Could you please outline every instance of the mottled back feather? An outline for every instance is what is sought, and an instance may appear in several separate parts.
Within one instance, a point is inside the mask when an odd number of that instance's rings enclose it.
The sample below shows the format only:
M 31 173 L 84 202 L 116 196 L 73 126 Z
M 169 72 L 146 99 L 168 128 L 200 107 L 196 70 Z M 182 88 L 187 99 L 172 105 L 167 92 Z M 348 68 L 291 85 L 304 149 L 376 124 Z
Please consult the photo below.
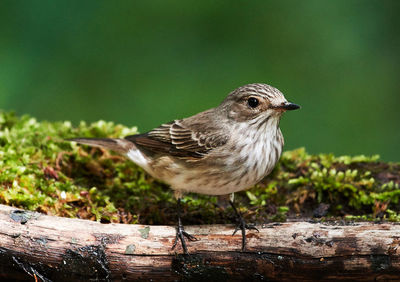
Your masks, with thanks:
M 189 118 L 193 120 L 188 123 L 186 119 L 182 120 L 178 120 L 165 124 L 146 133 L 137 135 L 127 136 L 126 139 L 132 142 L 141 149 L 154 154 L 168 154 L 177 158 L 194 161 L 202 159 L 215 149 L 226 144 L 229 138 L 228 134 L 223 134 L 221 130 L 216 130 L 215 126 L 211 123 L 204 123 L 204 119 L 208 118 L 208 111 Z M 197 119 L 199 119 L 198 123 L 192 121 Z

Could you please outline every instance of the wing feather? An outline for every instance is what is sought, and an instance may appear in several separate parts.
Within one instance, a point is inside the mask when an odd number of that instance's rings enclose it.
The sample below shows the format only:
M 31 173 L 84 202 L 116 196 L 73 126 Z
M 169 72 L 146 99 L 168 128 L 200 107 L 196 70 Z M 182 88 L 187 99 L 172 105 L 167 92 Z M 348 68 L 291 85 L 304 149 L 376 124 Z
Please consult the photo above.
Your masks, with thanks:
M 161 125 L 161 126 L 143 134 L 129 136 L 125 138 L 134 143 L 141 148 L 155 154 L 159 153 L 164 154 L 169 154 L 175 157 L 193 160 L 193 161 L 202 159 L 213 150 L 225 144 L 230 136 L 216 133 L 214 132 L 222 132 L 217 130 L 211 130 L 210 125 L 200 126 L 192 126 L 192 128 L 186 125 L 186 127 L 179 119 L 173 122 Z

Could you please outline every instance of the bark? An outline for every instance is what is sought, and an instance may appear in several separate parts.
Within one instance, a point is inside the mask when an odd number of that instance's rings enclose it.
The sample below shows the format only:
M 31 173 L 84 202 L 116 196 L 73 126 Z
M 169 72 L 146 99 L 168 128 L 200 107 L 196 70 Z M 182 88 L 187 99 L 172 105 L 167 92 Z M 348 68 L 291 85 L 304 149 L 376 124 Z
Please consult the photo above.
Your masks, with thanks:
M 249 231 L 247 235 L 247 246 L 245 252 L 241 252 L 241 234 L 232 235 L 233 225 L 187 226 L 185 230 L 201 240 L 188 243 L 190 255 L 183 255 L 179 243 L 175 250 L 171 250 L 175 235 L 175 228 L 171 226 L 153 226 L 114 224 L 105 224 L 84 220 L 55 217 L 16 209 L 8 206 L 0 205 L 0 278 L 36 281 L 79 281 L 98 280 L 102 281 L 139 280 L 213 280 L 230 281 L 247 279 L 254 280 L 301 280 L 305 281 L 349 279 L 362 281 L 375 280 L 400 280 L 400 225 L 393 223 L 383 223 L 377 224 L 369 222 L 345 223 L 324 223 L 302 222 L 273 223 L 258 226 L 259 231 Z

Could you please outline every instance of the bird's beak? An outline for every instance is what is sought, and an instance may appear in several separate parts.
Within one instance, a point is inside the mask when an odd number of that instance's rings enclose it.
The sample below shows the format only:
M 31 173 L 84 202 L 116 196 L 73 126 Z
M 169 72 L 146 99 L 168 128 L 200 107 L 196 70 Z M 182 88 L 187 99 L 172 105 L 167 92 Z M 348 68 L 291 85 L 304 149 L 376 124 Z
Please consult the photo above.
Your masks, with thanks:
M 300 106 L 296 104 L 288 102 L 286 102 L 286 103 L 282 105 L 274 106 L 275 109 L 286 111 L 287 110 L 295 110 L 300 108 Z

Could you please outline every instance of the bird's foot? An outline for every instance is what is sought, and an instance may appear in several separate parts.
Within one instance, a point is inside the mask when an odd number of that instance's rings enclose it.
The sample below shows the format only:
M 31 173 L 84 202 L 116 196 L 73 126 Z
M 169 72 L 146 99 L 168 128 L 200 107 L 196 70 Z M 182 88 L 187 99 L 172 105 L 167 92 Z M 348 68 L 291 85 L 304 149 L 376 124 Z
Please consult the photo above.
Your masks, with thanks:
M 190 241 L 198 241 L 198 239 L 185 231 L 180 219 L 178 220 L 178 224 L 176 228 L 176 236 L 172 247 L 172 251 L 175 248 L 178 242 L 178 239 L 181 243 L 181 245 L 185 254 L 188 254 L 188 252 L 186 244 L 185 237 Z
M 244 251 L 245 250 L 246 240 L 246 230 L 256 230 L 258 233 L 259 231 L 255 226 L 255 224 L 247 224 L 244 220 L 242 216 L 239 216 L 237 219 L 238 223 L 232 235 L 233 237 L 237 232 L 237 231 L 241 230 L 242 236 L 242 249 L 240 250 Z
M 237 232 L 237 231 L 241 230 L 242 238 L 242 249 L 240 250 L 244 251 L 245 250 L 246 240 L 246 229 L 249 230 L 256 230 L 258 233 L 259 231 L 255 226 L 255 224 L 247 224 L 240 213 L 237 210 L 232 201 L 230 201 L 230 203 L 236 215 L 236 218 L 237 224 L 234 231 L 232 235 L 233 237 Z

